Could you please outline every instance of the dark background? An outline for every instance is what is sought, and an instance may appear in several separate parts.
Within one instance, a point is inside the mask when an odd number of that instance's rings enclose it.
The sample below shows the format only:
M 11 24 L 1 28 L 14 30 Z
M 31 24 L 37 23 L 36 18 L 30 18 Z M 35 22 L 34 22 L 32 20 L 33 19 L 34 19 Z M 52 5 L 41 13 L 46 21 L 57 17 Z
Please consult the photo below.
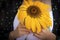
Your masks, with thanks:
M 0 40 L 8 40 L 9 34 L 13 29 L 13 21 L 15 16 L 17 12 L 18 7 L 21 5 L 22 1 L 23 0 L 0 0 Z M 52 0 L 52 7 L 54 18 L 54 26 L 53 33 L 55 33 L 58 39 L 56 40 L 60 40 L 59 37 L 60 39 L 59 35 L 60 37 L 60 32 L 59 34 L 60 30 L 60 26 L 59 28 L 60 24 L 60 5 L 59 7 L 60 3 L 60 0 Z

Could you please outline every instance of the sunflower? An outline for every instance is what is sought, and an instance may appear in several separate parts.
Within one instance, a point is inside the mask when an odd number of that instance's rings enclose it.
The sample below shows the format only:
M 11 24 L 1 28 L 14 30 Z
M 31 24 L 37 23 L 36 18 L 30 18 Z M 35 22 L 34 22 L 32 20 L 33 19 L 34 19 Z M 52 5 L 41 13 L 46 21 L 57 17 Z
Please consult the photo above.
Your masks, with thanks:
M 43 3 L 39 1 L 34 1 L 30 0 L 26 1 L 28 0 L 24 0 L 23 4 L 19 7 L 17 14 L 18 19 L 20 22 L 20 23 L 25 25 L 28 30 L 32 30 L 33 32 L 37 32 L 37 33 L 41 32 L 42 28 L 43 29 L 47 30 L 48 28 L 48 27 L 52 26 L 51 18 L 50 17 L 48 9 L 50 7 L 48 5 Z

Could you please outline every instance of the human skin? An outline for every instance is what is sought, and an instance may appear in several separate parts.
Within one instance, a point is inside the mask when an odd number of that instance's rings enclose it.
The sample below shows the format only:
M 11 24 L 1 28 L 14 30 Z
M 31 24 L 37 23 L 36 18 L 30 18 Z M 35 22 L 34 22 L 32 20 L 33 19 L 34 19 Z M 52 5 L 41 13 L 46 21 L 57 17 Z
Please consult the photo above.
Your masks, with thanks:
M 56 35 L 51 32 L 47 30 L 44 30 L 44 29 L 39 33 L 34 33 L 34 37 L 35 36 L 41 40 L 56 40 Z
M 24 25 L 20 24 L 19 24 L 17 28 L 15 29 L 17 30 L 15 30 L 11 32 L 10 31 L 9 40 L 13 40 L 17 38 L 22 36 L 27 35 L 30 33 L 29 30 L 26 29 Z
M 19 37 L 26 35 L 27 35 L 32 31 L 27 30 L 24 25 L 20 24 L 19 24 L 16 30 L 15 30 L 11 32 L 10 31 L 9 40 L 13 40 Z M 51 32 L 47 30 L 42 30 L 39 34 L 37 33 L 33 33 L 34 35 L 35 36 L 41 40 L 56 40 L 56 36 Z
M 24 25 L 20 24 L 17 26 L 16 30 L 13 31 L 11 32 L 10 31 L 9 40 L 13 40 L 24 35 L 28 35 L 30 33 L 30 31 L 26 29 Z M 40 38 L 41 40 L 56 40 L 56 36 L 52 32 L 45 30 L 44 31 L 42 30 L 42 32 L 38 34 L 37 33 L 34 33 L 34 36 L 36 36 L 37 38 Z M 48 0 L 40 0 L 40 1 L 45 3 L 49 5 L 51 5 L 51 0 L 48 1 Z M 38 0 L 39 1 L 39 0 Z M 50 8 L 51 9 L 51 8 Z

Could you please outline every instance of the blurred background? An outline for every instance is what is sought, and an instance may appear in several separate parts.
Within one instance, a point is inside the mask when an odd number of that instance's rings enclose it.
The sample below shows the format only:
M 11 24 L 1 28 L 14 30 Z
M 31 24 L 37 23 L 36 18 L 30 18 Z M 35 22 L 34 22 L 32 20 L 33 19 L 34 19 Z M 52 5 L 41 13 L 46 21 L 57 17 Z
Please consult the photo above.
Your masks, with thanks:
M 13 21 L 15 16 L 17 12 L 18 7 L 22 4 L 23 0 L 0 0 L 0 40 L 8 40 L 9 34 L 11 31 L 13 31 Z M 54 16 L 54 29 L 53 29 L 53 33 L 56 34 L 57 37 L 57 40 L 60 40 L 60 0 L 46 0 L 46 1 L 45 0 L 40 0 L 44 2 L 49 4 L 52 6 L 53 16 Z M 51 5 L 52 4 L 52 5 Z

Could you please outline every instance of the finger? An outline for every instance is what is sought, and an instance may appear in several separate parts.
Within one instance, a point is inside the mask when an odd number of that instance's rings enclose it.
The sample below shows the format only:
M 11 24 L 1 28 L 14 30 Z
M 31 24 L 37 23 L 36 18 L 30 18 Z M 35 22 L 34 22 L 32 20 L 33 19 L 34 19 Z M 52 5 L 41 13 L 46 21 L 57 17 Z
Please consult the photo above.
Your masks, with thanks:
M 34 36 L 40 39 L 39 35 L 40 36 L 41 35 L 35 34 L 34 35 Z
M 19 31 L 21 31 L 30 32 L 30 30 L 28 30 L 25 28 L 20 28 Z
M 44 34 L 42 31 L 42 30 L 41 28 L 41 32 L 38 33 L 34 32 L 39 35 Z M 37 31 L 38 31 L 38 30 L 37 29 Z
M 19 29 L 21 30 L 15 30 L 15 33 L 17 37 L 22 37 L 20 36 L 28 35 L 30 32 L 27 30 L 23 28 Z
M 42 30 L 43 33 L 47 34 L 48 32 L 49 36 L 51 34 L 54 34 L 48 30 Z
M 42 30 L 46 37 L 47 35 L 47 37 L 50 36 L 52 38 L 56 38 L 55 34 L 54 34 L 48 30 Z
M 20 23 L 19 24 L 16 29 L 17 30 L 18 28 L 18 30 L 22 28 L 26 28 L 24 27 L 26 26 Z
M 17 27 L 17 29 L 15 30 L 20 31 L 28 31 L 29 32 L 29 30 L 28 30 L 24 27 Z
M 28 32 L 30 31 L 26 29 L 24 25 L 20 24 L 19 24 L 16 30 L 21 31 L 28 31 Z
M 29 34 L 29 32 L 27 31 L 20 31 L 21 34 Z
M 20 23 L 20 27 L 25 27 L 25 25 Z
M 36 37 L 42 40 L 45 40 L 46 36 L 45 38 L 44 34 L 41 33 L 39 36 L 39 34 L 35 34 Z
M 38 33 L 34 33 L 34 36 L 38 36 L 39 37 L 44 35 L 44 33 L 42 32 Z
M 19 34 L 21 36 L 28 35 L 30 33 L 25 31 L 20 31 Z
M 40 33 L 34 33 L 34 37 L 35 36 L 41 39 L 46 39 L 46 34 L 45 33 L 41 31 Z
M 43 31 L 39 34 L 36 33 L 33 35 L 41 39 L 42 40 L 51 39 L 55 39 L 57 37 L 55 36 L 50 32 L 48 34 L 47 30 L 41 30 Z
M 39 34 L 35 34 L 36 37 L 42 40 L 46 40 L 47 39 L 45 34 L 41 33 L 40 32 L 40 36 Z

